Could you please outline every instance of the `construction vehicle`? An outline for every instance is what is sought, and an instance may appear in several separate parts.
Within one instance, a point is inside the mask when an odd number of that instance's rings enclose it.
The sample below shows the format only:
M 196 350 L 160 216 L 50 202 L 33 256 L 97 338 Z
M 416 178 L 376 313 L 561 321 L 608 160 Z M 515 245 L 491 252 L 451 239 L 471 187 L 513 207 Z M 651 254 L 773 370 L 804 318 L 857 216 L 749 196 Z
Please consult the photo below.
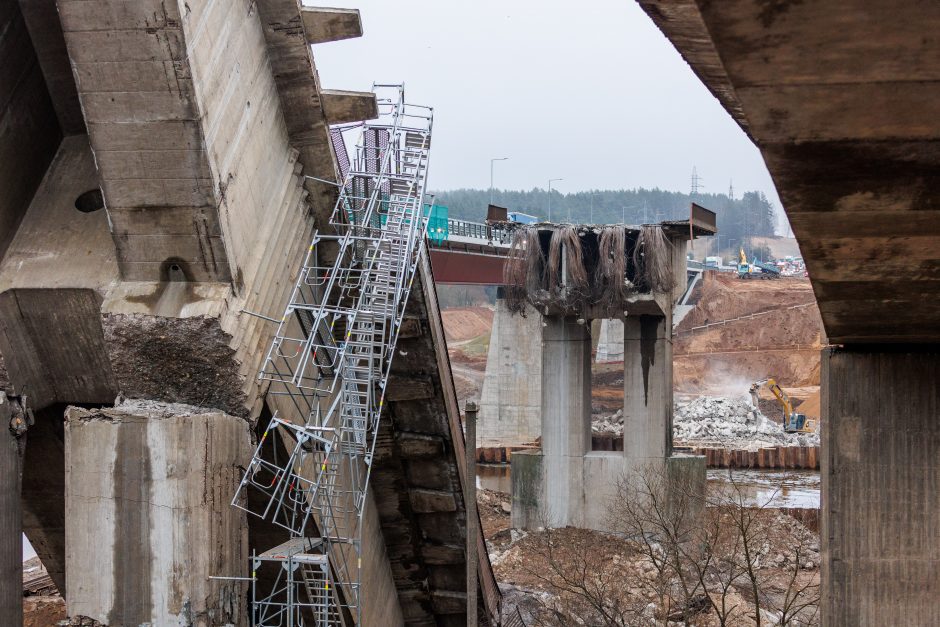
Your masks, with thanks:
M 753 382 L 750 388 L 752 403 L 756 409 L 760 406 L 758 392 L 765 384 L 781 405 L 783 412 L 783 428 L 786 433 L 813 433 L 816 427 L 815 420 L 807 419 L 805 415 L 794 411 L 792 402 L 787 394 L 777 383 L 773 378 Z
M 739 250 L 739 261 L 737 265 L 738 277 L 744 279 L 758 278 L 763 279 L 774 279 L 779 278 L 781 273 L 779 268 L 772 264 L 758 262 L 756 259 L 752 262 L 748 262 L 744 249 L 742 246 Z

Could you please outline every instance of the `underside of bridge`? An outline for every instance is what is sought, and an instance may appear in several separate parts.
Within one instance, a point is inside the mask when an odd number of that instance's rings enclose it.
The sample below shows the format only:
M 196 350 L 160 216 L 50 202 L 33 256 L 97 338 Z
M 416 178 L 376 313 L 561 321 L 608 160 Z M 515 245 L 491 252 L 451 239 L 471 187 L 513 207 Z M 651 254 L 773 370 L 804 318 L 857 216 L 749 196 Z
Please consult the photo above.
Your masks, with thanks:
M 0 544 L 0 624 L 22 624 L 20 528 L 26 533 L 65 598 L 70 618 L 108 624 L 248 624 L 248 585 L 209 577 L 247 577 L 249 549 L 272 547 L 279 535 L 230 505 L 256 437 L 256 420 L 273 404 L 257 374 L 276 325 L 249 312 L 279 317 L 315 228 L 324 228 L 335 201 L 339 163 L 329 126 L 376 118 L 375 94 L 321 89 L 311 46 L 363 34 L 356 10 L 304 8 L 297 0 L 210 1 L 0 0 L 0 244 L 0 389 L 26 393 L 37 422 L 23 435 L 4 431 L 1 461 L 8 480 L 2 493 L 6 541 Z M 368 502 L 364 508 L 363 625 L 454 625 L 466 623 L 465 545 L 468 522 L 463 500 L 462 434 L 429 266 L 425 258 L 406 316 L 410 334 L 403 333 Z M 481 544 L 481 605 L 492 613 L 500 599 Z
M 823 624 L 936 624 L 940 619 L 940 536 L 935 532 L 940 524 L 940 423 L 937 419 L 940 323 L 940 107 L 940 6 L 914 0 L 887 3 L 724 0 L 637 1 L 760 150 L 770 171 L 806 262 L 831 347 L 823 357 L 823 460 L 822 468 Z

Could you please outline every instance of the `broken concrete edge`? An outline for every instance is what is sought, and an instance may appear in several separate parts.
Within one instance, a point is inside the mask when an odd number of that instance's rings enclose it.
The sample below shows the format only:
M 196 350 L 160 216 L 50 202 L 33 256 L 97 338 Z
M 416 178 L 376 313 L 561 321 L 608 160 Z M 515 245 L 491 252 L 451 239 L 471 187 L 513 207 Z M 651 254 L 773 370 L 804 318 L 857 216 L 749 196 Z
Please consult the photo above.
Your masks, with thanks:
M 378 118 L 378 105 L 375 93 L 357 91 L 321 89 L 320 94 L 321 105 L 328 123 L 332 125 L 359 122 Z
M 124 398 L 119 397 L 112 407 L 86 408 L 71 405 L 67 406 L 65 413 L 65 421 L 86 422 L 90 421 L 123 422 L 122 417 L 131 416 L 142 416 L 146 415 L 146 419 L 166 419 L 212 415 L 226 416 L 234 418 L 239 418 L 216 408 L 202 407 L 181 403 L 164 402 L 150 399 Z
M 222 329 L 223 320 L 209 317 L 167 318 L 137 314 L 104 314 L 101 321 L 108 358 L 113 370 L 115 390 L 130 398 L 150 398 L 172 403 L 181 403 L 201 407 L 213 407 L 232 415 L 248 417 L 250 413 L 244 385 L 246 377 L 242 373 L 236 350 L 231 347 L 233 337 Z
M 360 13 L 358 9 L 333 8 L 301 6 L 301 15 L 307 43 L 312 44 L 317 44 L 353 38 L 361 37 L 363 33 Z

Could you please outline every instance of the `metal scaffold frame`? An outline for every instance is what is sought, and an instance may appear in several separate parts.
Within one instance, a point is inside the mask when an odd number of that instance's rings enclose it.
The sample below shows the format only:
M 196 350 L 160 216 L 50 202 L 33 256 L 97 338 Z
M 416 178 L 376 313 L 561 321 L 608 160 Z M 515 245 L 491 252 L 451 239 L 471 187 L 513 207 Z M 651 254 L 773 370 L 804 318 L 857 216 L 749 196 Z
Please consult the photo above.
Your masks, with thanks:
M 329 627 L 361 623 L 362 522 L 387 381 L 406 305 L 423 248 L 428 221 L 424 203 L 433 113 L 432 108 L 406 103 L 402 85 L 374 85 L 380 114 L 374 122 L 331 129 L 343 169 L 339 196 L 328 223 L 335 233 L 316 231 L 258 378 L 269 382 L 269 400 L 277 408 L 247 468 L 232 505 L 289 530 L 291 541 L 252 557 L 252 624 L 283 627 L 310 625 Z M 273 590 L 258 590 L 258 570 L 276 568 Z M 344 134 L 361 131 L 351 161 L 345 156 Z

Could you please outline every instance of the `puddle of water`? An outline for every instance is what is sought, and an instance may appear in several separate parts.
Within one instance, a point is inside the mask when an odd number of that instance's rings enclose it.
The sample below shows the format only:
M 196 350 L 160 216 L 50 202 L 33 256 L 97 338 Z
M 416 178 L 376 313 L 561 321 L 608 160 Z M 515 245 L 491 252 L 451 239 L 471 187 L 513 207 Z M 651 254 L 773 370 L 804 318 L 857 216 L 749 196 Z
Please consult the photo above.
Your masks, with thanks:
M 477 464 L 477 487 L 506 494 L 511 494 L 511 489 L 510 468 L 509 464 Z
M 820 474 L 815 471 L 801 471 L 738 469 L 732 470 L 729 479 L 729 471 L 725 469 L 708 469 L 707 478 L 709 492 L 714 495 L 723 489 L 729 488 L 732 480 L 741 492 L 747 505 L 754 506 L 809 508 L 820 508 Z
M 761 506 L 767 504 L 772 507 L 818 508 L 820 503 L 820 474 L 815 471 L 800 471 L 736 469 L 731 471 L 731 477 L 743 494 L 746 504 L 750 506 Z M 507 494 L 511 492 L 510 468 L 508 464 L 478 464 L 477 487 Z M 710 494 L 714 495 L 731 485 L 727 469 L 708 469 L 707 474 L 707 483 Z

